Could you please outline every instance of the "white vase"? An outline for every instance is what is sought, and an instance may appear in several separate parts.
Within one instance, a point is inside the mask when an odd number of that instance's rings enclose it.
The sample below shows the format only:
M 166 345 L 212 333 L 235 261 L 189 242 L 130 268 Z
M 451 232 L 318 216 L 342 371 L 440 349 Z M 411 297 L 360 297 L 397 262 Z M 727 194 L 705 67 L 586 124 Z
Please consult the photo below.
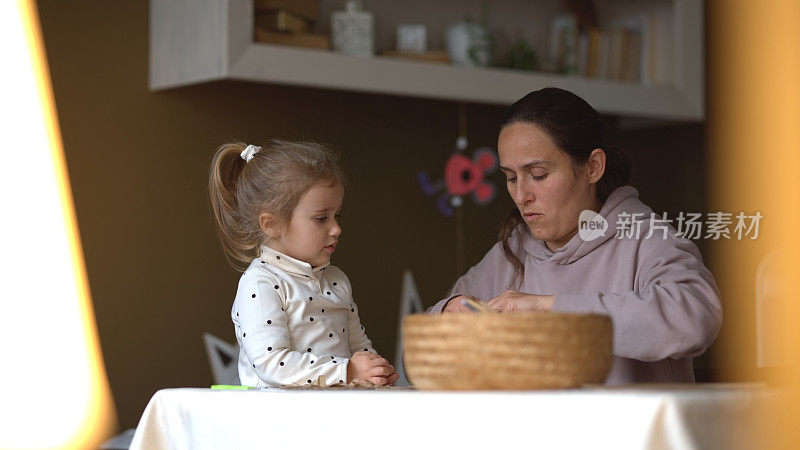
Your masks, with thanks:
M 333 46 L 334 50 L 341 53 L 361 57 L 369 57 L 374 55 L 374 18 L 371 12 L 363 11 L 359 1 L 350 0 L 346 3 L 346 7 L 345 11 L 335 12 L 331 14 L 331 26 Z
M 479 24 L 472 22 L 463 22 L 452 26 L 448 29 L 445 35 L 445 45 L 452 63 L 459 65 L 470 66 L 487 66 L 490 60 L 489 41 L 489 34 L 487 30 Z

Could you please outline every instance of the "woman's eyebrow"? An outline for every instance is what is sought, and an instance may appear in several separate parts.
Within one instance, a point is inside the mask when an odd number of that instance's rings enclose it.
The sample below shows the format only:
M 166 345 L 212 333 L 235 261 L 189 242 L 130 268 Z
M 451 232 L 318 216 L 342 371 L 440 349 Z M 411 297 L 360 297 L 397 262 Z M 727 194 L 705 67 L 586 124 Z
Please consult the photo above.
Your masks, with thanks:
M 544 160 L 535 160 L 527 163 L 522 166 L 521 165 L 521 169 L 529 169 L 535 166 L 543 166 L 547 167 L 552 166 L 552 162 Z M 499 166 L 500 169 L 504 171 L 514 171 L 514 170 L 503 166 Z

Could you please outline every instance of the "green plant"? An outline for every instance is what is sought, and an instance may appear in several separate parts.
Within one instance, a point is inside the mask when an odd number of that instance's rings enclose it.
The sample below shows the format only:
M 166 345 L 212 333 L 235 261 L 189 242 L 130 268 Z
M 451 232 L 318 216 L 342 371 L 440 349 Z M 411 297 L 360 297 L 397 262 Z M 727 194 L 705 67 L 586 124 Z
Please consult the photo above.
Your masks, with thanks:
M 539 65 L 537 56 L 534 50 L 528 42 L 528 41 L 521 37 L 519 37 L 509 46 L 507 55 L 505 59 L 505 67 L 521 70 L 526 70 L 530 71 L 537 70 Z

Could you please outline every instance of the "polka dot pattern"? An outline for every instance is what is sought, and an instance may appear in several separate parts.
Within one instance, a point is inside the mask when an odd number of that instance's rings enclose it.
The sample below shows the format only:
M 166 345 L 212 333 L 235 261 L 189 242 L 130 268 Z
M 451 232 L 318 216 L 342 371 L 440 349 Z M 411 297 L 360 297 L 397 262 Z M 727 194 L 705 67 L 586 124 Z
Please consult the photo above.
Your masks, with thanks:
M 332 268 L 331 278 L 326 275 L 326 267 L 314 269 L 293 259 L 266 249 L 262 257 L 254 261 L 265 266 L 255 265 L 254 269 L 247 272 L 248 276 L 242 283 L 245 298 L 249 289 L 253 298 L 259 301 L 245 304 L 254 306 L 241 310 L 241 300 L 235 304 L 234 318 L 238 324 L 240 315 L 248 324 L 261 323 L 261 329 L 247 342 L 272 342 L 260 350 L 261 354 L 252 359 L 273 357 L 287 351 L 284 361 L 278 361 L 281 371 L 274 367 L 274 359 L 260 366 L 250 361 L 253 371 L 272 367 L 279 384 L 292 385 L 297 382 L 297 378 L 307 378 L 307 384 L 313 384 L 319 375 L 328 375 L 335 380 L 330 371 L 339 369 L 326 364 L 326 357 L 314 355 L 324 352 L 329 355 L 330 363 L 339 365 L 335 354 L 349 353 L 347 327 L 341 327 L 341 335 L 334 332 L 340 324 L 346 324 L 354 318 L 355 304 L 346 289 L 338 289 L 339 283 L 344 281 L 337 268 Z M 306 351 L 314 360 L 306 359 L 306 366 L 296 359 L 302 351 L 302 345 L 306 345 Z M 354 348 L 367 345 L 364 351 L 369 351 L 369 341 L 353 343 Z M 244 346 L 247 334 L 237 325 Z M 272 323 L 278 307 L 283 314 L 279 315 L 279 322 Z M 361 340 L 364 335 L 359 331 L 349 338 Z M 263 287 L 273 286 L 274 292 Z M 323 343 L 324 337 L 327 330 L 328 339 Z M 256 378 L 253 382 L 265 385 Z M 256 317 L 247 317 L 251 314 L 260 314 Z M 310 307 L 311 302 L 320 307 Z M 251 334 L 256 328 L 250 327 Z M 351 313 L 347 314 L 348 305 Z

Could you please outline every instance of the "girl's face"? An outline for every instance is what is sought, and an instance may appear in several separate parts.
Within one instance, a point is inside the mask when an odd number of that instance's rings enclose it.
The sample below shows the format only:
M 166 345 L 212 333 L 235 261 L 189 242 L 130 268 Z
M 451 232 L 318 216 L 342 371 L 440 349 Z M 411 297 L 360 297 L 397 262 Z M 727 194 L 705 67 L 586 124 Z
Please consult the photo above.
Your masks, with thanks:
M 534 124 L 519 122 L 506 126 L 501 130 L 498 140 L 498 151 L 501 169 L 507 177 L 507 189 L 534 237 L 545 242 L 551 252 L 564 245 L 577 233 L 579 216 L 582 210 L 598 208 L 594 187 L 589 181 L 590 176 L 578 168 L 574 168 L 567 154 L 558 148 L 547 133 Z
M 293 214 L 287 227 L 280 232 L 279 236 L 267 241 L 267 245 L 282 253 L 315 266 L 322 265 L 330 261 L 342 230 L 338 223 L 339 213 L 342 207 L 344 189 L 341 184 L 316 183 L 301 198 Z

